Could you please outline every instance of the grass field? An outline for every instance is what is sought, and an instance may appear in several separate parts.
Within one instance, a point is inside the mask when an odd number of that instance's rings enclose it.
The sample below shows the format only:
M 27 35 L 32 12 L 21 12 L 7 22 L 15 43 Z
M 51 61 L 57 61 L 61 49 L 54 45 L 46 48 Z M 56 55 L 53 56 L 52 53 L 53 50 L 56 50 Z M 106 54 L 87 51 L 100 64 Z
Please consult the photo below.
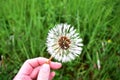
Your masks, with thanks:
M 80 34 L 80 35 L 83 39 L 83 42 L 84 46 L 81 55 L 74 60 L 70 62 L 66 63 L 62 63 L 63 67 L 61 69 L 57 70 L 56 71 L 56 75 L 54 79 L 55 80 L 120 80 L 120 25 L 120 1 L 118 0 L 0 0 L 0 56 L 2 56 L 2 65 L 0 65 L 0 80 L 12 80 L 25 60 L 41 56 L 44 57 L 49 58 L 50 56 L 47 51 L 46 42 L 48 31 L 50 29 L 56 24 L 61 23 L 66 23 L 70 24 L 75 27 Z M 98 68 L 98 64 L 97 61 L 100 60 L 100 68 Z M 55 60 L 53 59 L 53 61 L 57 61 Z

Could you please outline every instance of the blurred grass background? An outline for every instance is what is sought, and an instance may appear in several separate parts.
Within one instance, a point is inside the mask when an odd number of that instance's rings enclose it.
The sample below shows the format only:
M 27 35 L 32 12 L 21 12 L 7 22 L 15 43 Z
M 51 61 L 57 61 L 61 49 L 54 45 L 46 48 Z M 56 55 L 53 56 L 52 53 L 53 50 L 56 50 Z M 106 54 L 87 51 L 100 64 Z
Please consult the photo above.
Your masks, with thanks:
M 61 23 L 66 23 L 70 24 L 76 28 L 80 34 L 80 35 L 83 39 L 84 46 L 83 49 L 82 54 L 73 61 L 67 63 L 63 63 L 63 67 L 59 70 L 56 71 L 56 75 L 54 79 L 55 80 L 120 80 L 120 31 L 120 1 L 118 0 L 0 0 L 0 53 L 2 64 L 1 62 L 0 69 L 0 80 L 12 80 L 23 63 L 26 59 L 38 57 L 40 56 L 49 58 L 51 56 L 47 53 L 46 48 L 47 48 L 45 44 L 48 31 L 50 29 L 56 24 Z M 97 61 L 99 58 L 101 67 L 99 70 L 97 66 Z

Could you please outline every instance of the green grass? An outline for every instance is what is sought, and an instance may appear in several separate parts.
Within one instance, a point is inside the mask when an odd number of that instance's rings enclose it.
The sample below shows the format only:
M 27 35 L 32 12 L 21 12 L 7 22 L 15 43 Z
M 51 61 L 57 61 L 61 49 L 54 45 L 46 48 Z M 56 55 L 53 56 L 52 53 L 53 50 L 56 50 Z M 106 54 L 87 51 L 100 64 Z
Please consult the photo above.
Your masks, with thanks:
M 0 54 L 1 56 L 2 54 L 4 63 L 0 67 L 0 80 L 12 80 L 23 63 L 27 59 L 41 56 L 44 57 L 49 58 L 50 56 L 47 52 L 47 48 L 45 44 L 48 31 L 50 29 L 56 24 L 61 23 L 67 23 L 73 25 L 78 31 L 83 39 L 83 43 L 84 45 L 83 50 L 81 55 L 74 60 L 70 62 L 66 63 L 63 63 L 63 67 L 59 70 L 56 71 L 56 75 L 54 79 L 55 80 L 120 80 L 120 75 L 119 77 L 120 71 L 120 31 L 120 1 L 118 0 L 13 0 L 0 0 Z M 102 69 L 98 70 L 97 66 L 97 57 L 99 57 L 101 64 L 101 68 Z

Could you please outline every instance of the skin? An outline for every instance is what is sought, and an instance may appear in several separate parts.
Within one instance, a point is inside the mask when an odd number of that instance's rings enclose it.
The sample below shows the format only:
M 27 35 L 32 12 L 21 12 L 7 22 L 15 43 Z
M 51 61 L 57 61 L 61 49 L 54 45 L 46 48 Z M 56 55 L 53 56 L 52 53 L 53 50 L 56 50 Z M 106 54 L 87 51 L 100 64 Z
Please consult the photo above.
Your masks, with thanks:
M 52 62 L 52 60 L 49 64 L 47 63 L 48 59 L 41 57 L 38 58 L 30 59 L 24 62 L 24 63 L 19 71 L 13 80 L 52 80 L 54 78 L 55 74 L 55 72 L 51 72 L 51 69 L 55 70 L 61 68 L 62 66 L 62 64 L 57 62 Z

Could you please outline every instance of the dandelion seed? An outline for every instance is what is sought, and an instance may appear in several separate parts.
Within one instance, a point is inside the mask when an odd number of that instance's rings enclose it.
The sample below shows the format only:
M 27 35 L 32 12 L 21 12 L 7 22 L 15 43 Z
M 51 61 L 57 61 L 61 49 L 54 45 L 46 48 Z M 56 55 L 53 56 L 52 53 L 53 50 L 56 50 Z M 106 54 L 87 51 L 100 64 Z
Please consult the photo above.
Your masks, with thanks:
M 82 40 L 81 38 L 80 38 L 78 33 L 76 33 L 76 29 L 75 29 L 71 26 L 67 24 L 60 24 L 56 25 L 53 29 L 49 30 L 49 31 L 47 39 L 47 45 L 48 49 L 47 47 L 48 52 L 52 55 L 50 56 L 54 57 L 56 60 L 64 62 L 70 61 L 75 59 L 75 57 L 79 55 L 80 53 L 81 55 L 82 49 L 82 45 L 83 47 Z

